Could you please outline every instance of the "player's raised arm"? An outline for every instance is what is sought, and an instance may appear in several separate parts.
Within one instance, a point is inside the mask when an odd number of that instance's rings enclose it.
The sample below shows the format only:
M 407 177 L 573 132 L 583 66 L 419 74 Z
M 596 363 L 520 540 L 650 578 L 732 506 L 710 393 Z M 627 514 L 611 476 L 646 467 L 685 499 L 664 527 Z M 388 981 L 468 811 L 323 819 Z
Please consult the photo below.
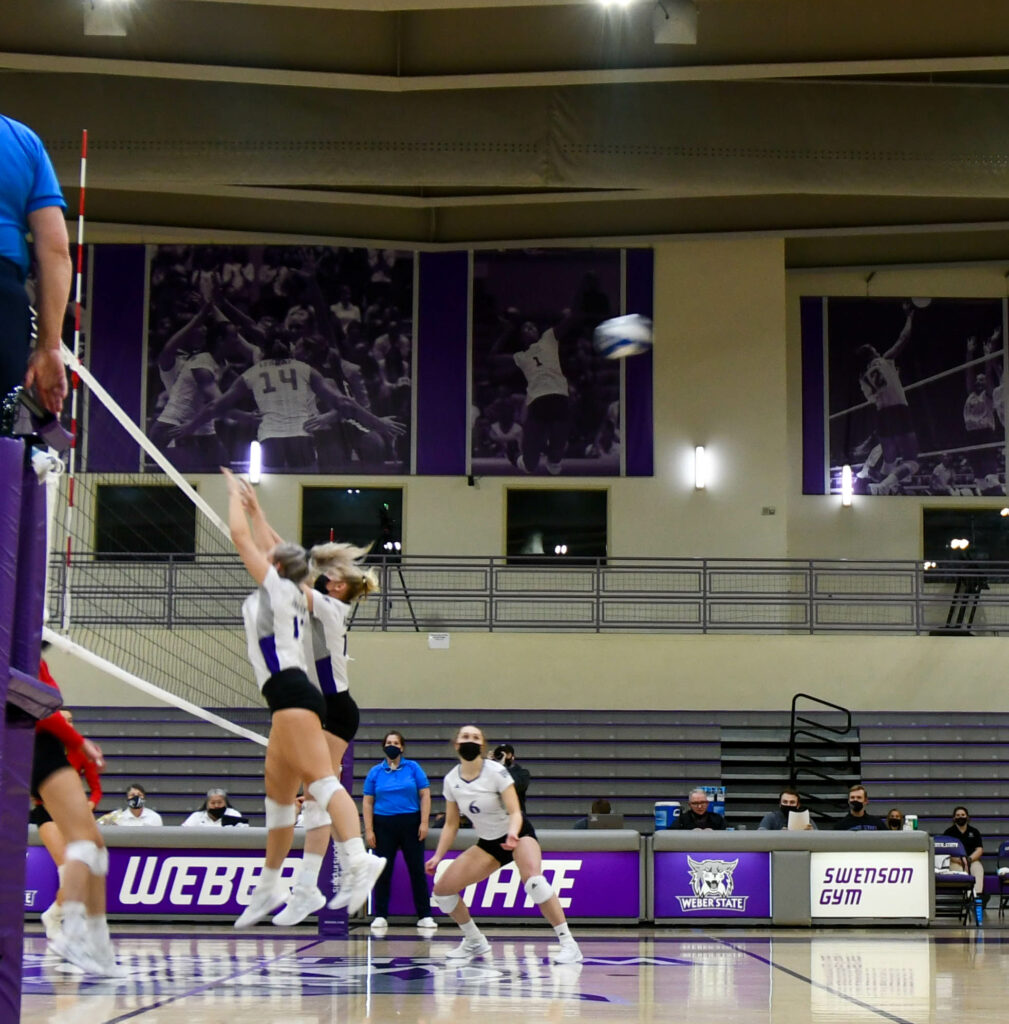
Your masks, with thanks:
M 905 323 L 896 341 L 883 355 L 884 359 L 895 360 L 911 339 L 915 307 L 909 302 L 903 303 L 903 309 L 906 315 Z

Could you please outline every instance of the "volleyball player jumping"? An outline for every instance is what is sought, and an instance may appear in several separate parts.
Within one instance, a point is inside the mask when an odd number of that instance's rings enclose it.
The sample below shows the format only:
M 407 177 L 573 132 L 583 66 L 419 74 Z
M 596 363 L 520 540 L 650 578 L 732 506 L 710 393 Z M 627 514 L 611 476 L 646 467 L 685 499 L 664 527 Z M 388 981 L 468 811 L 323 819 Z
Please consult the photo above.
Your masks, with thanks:
M 321 692 L 308 678 L 303 638 L 308 616 L 307 602 L 299 585 L 309 572 L 307 554 L 300 545 L 281 541 L 265 554 L 254 539 L 244 510 L 241 481 L 224 469 L 229 491 L 229 526 L 236 549 L 259 588 L 242 604 L 249 656 L 258 684 L 272 713 L 265 768 L 267 845 L 265 867 L 248 906 L 235 923 L 236 928 L 250 927 L 290 899 L 289 891 L 280 883 L 280 871 L 293 839 L 298 787 L 304 779 L 307 793 L 328 813 L 347 856 L 348 911 L 352 914 L 361 906 L 384 867 L 385 860 L 368 855 L 361 840 L 359 818 L 351 798 L 333 772 L 331 757 L 322 728 L 327 709 Z

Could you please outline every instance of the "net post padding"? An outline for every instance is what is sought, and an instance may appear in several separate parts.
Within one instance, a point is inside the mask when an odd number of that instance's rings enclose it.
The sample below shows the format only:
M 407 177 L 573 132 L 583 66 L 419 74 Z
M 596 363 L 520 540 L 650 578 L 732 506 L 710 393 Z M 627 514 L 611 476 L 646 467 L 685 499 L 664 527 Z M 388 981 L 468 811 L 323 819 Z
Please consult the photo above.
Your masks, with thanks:
M 55 647 L 69 655 L 148 695 L 156 698 L 240 737 L 264 746 L 268 743 L 266 737 L 247 729 L 139 677 L 102 658 L 64 636 L 45 627 L 43 637 Z
M 0 585 L 0 683 L 6 708 L 11 668 L 37 677 L 45 570 L 45 530 L 44 489 L 25 460 L 24 442 L 0 437 Z M 5 866 L 0 875 L 0 1018 L 11 1021 L 20 1019 L 26 831 L 25 822 L 34 738 L 34 721 L 23 714 L 7 714 L 0 733 L 0 860 Z

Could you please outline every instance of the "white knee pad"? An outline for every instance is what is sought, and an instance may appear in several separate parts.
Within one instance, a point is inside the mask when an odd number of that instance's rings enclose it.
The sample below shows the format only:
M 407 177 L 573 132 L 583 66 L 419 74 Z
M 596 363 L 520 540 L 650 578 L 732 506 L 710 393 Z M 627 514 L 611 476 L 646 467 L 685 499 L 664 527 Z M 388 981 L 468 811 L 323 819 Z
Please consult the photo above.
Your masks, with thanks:
M 103 877 L 108 875 L 109 865 L 109 853 L 107 847 L 101 846 L 103 847 L 99 847 L 99 870 L 97 873 Z
M 431 898 L 443 913 L 449 916 L 459 903 L 460 897 L 456 892 L 448 895 L 440 896 L 434 893 Z
M 307 799 L 304 803 L 302 810 L 304 828 L 308 831 L 322 827 L 327 827 L 332 824 L 331 818 L 326 809 L 313 799 Z
M 86 865 L 90 873 L 99 876 L 107 873 L 107 852 L 100 849 L 97 844 L 89 840 L 77 840 L 67 844 L 65 858 L 67 863 L 74 861 L 80 862 Z M 104 851 L 105 857 L 101 857 Z
M 333 795 L 343 789 L 342 785 L 336 775 L 331 775 L 316 780 L 307 787 L 308 792 L 321 808 L 327 809 Z
M 297 809 L 295 804 L 283 804 L 266 797 L 265 802 L 265 823 L 268 830 L 294 826 L 297 816 Z
M 524 884 L 524 889 L 527 895 L 535 904 L 539 905 L 544 903 L 550 899 L 554 894 L 553 890 L 546 878 L 542 875 L 529 877 Z
M 60 887 L 62 887 L 64 880 L 65 865 L 61 865 L 57 867 L 59 883 Z

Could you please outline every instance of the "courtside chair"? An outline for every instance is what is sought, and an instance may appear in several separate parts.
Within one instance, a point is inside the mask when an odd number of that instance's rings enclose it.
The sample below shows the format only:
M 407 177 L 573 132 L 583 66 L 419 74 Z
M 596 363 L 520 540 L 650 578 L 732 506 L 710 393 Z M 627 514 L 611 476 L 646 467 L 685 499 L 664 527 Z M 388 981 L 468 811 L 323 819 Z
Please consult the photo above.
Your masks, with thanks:
M 965 863 L 967 855 L 962 842 L 958 839 L 945 836 L 935 836 L 934 841 L 935 871 L 935 917 L 948 916 L 958 918 L 963 925 L 967 925 L 974 910 L 974 877 L 967 871 L 959 870 L 950 864 L 951 858 L 961 858 Z

